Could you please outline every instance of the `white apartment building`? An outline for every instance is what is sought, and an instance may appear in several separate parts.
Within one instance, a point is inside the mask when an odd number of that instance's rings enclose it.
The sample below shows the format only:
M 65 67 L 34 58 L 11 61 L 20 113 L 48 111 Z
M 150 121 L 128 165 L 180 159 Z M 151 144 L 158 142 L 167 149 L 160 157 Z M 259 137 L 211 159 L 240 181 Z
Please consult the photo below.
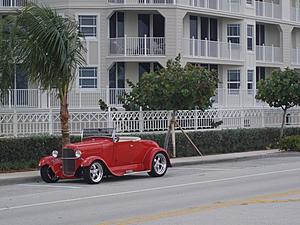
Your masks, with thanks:
M 110 105 L 120 107 L 118 97 L 128 90 L 127 79 L 137 83 L 142 76 L 144 72 L 154 71 L 165 66 L 167 60 L 181 54 L 183 64 L 189 63 L 198 64 L 209 69 L 214 69 L 218 71 L 220 81 L 215 99 L 214 106 L 220 108 L 247 107 L 257 107 L 263 105 L 255 100 L 257 82 L 269 76 L 273 70 L 287 67 L 300 69 L 300 0 L 294 0 L 92 0 L 88 1 L 76 0 L 42 0 L 41 2 L 54 8 L 62 15 L 72 15 L 79 22 L 80 30 L 84 35 L 87 51 L 86 56 L 87 66 L 79 68 L 76 81 L 70 95 L 70 108 L 98 107 L 97 103 L 100 98 Z M 15 90 L 10 91 L 1 107 L 50 108 L 59 106 L 53 93 L 44 93 L 27 82 L 27 76 L 17 71 Z M 25 4 L 27 0 L 0 0 L 0 15 L 11 13 L 17 8 Z

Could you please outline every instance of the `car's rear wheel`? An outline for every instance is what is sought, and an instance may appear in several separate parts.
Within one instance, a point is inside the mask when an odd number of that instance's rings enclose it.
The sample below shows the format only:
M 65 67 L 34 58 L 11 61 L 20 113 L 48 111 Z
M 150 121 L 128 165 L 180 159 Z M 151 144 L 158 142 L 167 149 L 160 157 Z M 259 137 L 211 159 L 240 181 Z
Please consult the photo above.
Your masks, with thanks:
M 43 180 L 48 183 L 54 183 L 58 181 L 59 179 L 55 174 L 49 165 L 45 165 L 40 168 L 40 173 Z
M 95 161 L 89 166 L 84 168 L 83 171 L 83 176 L 85 181 L 90 184 L 96 184 L 101 182 L 104 175 L 104 168 L 101 162 L 97 161 Z
M 151 176 L 154 177 L 160 177 L 164 175 L 167 171 L 167 159 L 165 155 L 161 153 L 157 153 L 154 157 L 152 161 L 152 167 L 151 172 L 147 173 Z

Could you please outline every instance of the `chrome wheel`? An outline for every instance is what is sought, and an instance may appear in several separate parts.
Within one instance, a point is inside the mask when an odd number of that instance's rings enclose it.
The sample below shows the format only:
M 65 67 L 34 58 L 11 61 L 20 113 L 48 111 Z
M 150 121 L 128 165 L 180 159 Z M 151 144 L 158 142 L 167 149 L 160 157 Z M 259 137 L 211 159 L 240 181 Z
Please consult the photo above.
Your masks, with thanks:
M 148 172 L 149 175 L 153 177 L 159 177 L 163 176 L 166 172 L 167 170 L 168 164 L 166 156 L 162 153 L 157 153 L 154 157 L 152 161 L 152 168 L 150 172 Z
M 99 183 L 102 179 L 104 174 L 104 170 L 102 165 L 101 162 L 100 162 L 96 161 L 98 162 L 93 162 L 90 166 L 85 168 L 84 171 L 84 178 L 86 182 L 91 184 L 95 184 Z
M 166 170 L 167 166 L 167 162 L 166 157 L 162 154 L 160 153 L 156 155 L 154 159 L 154 169 L 157 174 L 160 175 L 164 174 Z

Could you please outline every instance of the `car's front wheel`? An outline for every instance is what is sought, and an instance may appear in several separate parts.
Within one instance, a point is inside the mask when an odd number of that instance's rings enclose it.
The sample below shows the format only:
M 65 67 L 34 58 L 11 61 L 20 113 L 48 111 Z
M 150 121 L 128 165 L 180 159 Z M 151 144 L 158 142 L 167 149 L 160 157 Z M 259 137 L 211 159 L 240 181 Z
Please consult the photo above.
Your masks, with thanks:
M 147 173 L 151 176 L 154 177 L 160 177 L 164 175 L 167 171 L 167 159 L 165 155 L 161 153 L 157 153 L 154 157 L 152 161 L 152 167 L 151 172 Z
M 48 183 L 54 183 L 58 181 L 59 179 L 55 174 L 49 165 L 45 165 L 40 168 L 40 173 L 43 180 Z
M 104 175 L 104 168 L 101 162 L 97 161 L 95 161 L 89 166 L 84 168 L 83 171 L 83 176 L 85 181 L 89 184 L 95 184 L 100 183 Z

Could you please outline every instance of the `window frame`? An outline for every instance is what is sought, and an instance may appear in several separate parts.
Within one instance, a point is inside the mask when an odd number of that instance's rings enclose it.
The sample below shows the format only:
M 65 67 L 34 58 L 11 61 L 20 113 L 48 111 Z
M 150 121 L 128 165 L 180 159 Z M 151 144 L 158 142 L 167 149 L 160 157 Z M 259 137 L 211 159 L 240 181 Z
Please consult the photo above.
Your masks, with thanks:
M 98 20 L 98 15 L 92 14 L 80 14 L 79 16 L 78 14 L 78 19 L 79 31 L 84 37 L 89 38 L 97 38 L 98 34 L 97 24 Z M 82 17 L 92 17 L 93 23 L 92 25 L 81 24 L 82 20 L 83 21 Z M 93 33 L 86 33 L 81 30 L 84 28 L 93 28 Z
M 78 85 L 80 89 L 84 89 L 88 90 L 97 89 L 98 87 L 98 67 L 96 66 L 87 66 L 85 67 L 79 67 L 78 72 Z M 81 75 L 84 70 L 93 70 L 94 74 L 94 76 L 83 76 Z M 82 85 L 83 80 L 94 80 L 93 85 L 94 86 L 88 85 Z
M 250 51 L 254 51 L 254 25 L 250 24 L 247 24 L 247 50 Z M 249 48 L 249 43 L 251 43 L 251 48 Z M 249 34 L 249 29 L 251 30 L 251 34 Z
M 228 93 L 231 94 L 239 94 L 241 87 L 241 70 L 239 69 L 229 69 L 231 70 L 227 70 L 227 85 Z M 233 78 L 229 75 L 233 75 L 230 73 L 234 73 L 237 75 L 236 80 L 234 79 L 230 79 Z M 231 84 L 232 85 L 236 85 L 238 87 L 236 88 L 232 88 Z
M 248 69 L 247 72 L 247 86 L 248 94 L 253 94 L 254 92 L 254 70 L 252 69 Z M 251 77 L 248 76 L 250 75 Z M 252 79 L 249 79 L 250 78 Z
M 227 42 L 230 42 L 236 44 L 240 44 L 241 32 L 241 25 L 239 24 L 227 24 Z M 235 39 L 239 40 L 237 42 L 235 41 L 231 41 Z M 237 30 L 235 31 L 232 29 L 236 28 Z M 234 32 L 231 32 L 232 31 Z

